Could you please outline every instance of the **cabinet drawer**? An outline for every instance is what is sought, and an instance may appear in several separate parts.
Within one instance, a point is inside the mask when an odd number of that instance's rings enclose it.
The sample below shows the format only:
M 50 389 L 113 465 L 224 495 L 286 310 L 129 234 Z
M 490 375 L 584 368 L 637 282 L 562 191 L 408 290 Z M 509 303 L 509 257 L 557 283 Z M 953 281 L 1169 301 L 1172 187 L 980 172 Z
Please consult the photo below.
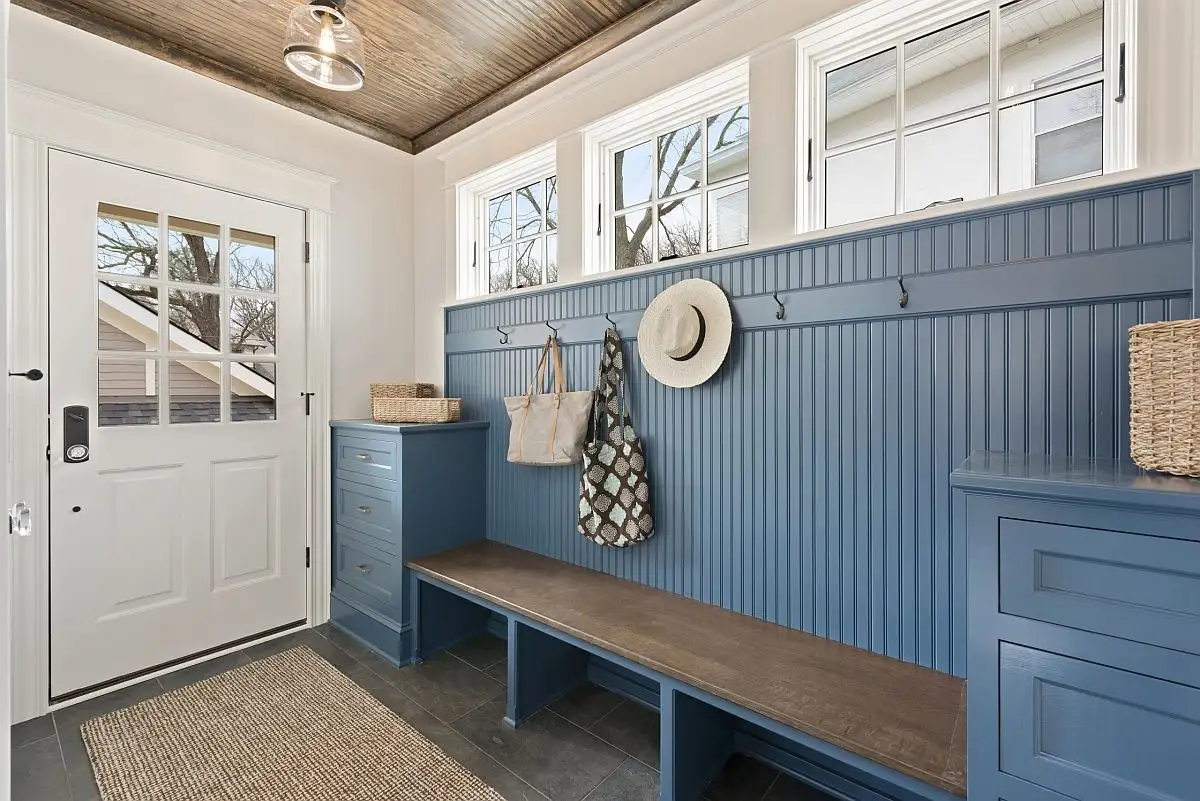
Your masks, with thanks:
M 387 480 L 398 480 L 398 450 L 396 441 L 362 438 L 337 434 L 334 438 L 335 464 L 336 469 L 373 476 Z
M 1007 519 L 1000 520 L 1000 611 L 1009 614 L 1200 655 L 1200 543 L 1113 531 Z
M 403 565 L 400 558 L 372 547 L 342 530 L 337 530 L 334 535 L 333 579 L 339 591 L 395 620 L 400 621 L 403 595 Z
M 1003 642 L 1000 647 L 1000 770 L 1081 801 L 1186 801 L 1196 798 L 1195 768 L 1200 749 L 1200 690 L 1145 676 Z
M 334 516 L 336 525 L 348 527 L 380 541 L 381 548 L 398 549 L 401 544 L 399 517 L 399 502 L 397 493 L 336 478 L 334 485 Z

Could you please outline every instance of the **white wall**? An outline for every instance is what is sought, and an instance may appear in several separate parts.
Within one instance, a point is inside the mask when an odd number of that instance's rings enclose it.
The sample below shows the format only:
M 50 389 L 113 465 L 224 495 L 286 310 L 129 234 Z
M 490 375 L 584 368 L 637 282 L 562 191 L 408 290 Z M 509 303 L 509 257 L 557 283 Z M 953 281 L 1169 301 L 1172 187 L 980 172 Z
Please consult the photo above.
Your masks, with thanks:
M 19 8 L 13 8 L 10 35 L 10 79 L 267 158 L 336 178 L 332 191 L 331 324 L 332 416 L 341 418 L 369 416 L 368 383 L 373 380 L 403 380 L 412 377 L 413 331 L 411 317 L 413 286 L 412 259 L 412 185 L 413 157 L 281 106 Z M 17 130 L 22 124 L 16 108 L 10 123 Z
M 568 231 L 586 232 L 596 210 L 585 207 L 583 187 L 567 175 L 584 164 L 582 129 L 595 121 L 693 77 L 749 54 L 751 77 L 751 246 L 756 249 L 795 241 L 797 78 L 796 48 L 792 36 L 828 16 L 857 4 L 852 0 L 704 0 L 564 78 L 416 157 L 414 188 L 417 203 L 415 237 L 415 373 L 427 380 L 443 380 L 442 305 L 455 301 L 454 183 L 491 166 L 553 141 L 558 141 L 560 218 L 559 279 L 564 283 L 583 279 L 581 239 L 572 240 Z M 1150 169 L 1195 165 L 1200 153 L 1193 150 L 1196 127 L 1180 121 L 1200 120 L 1200 64 L 1190 43 L 1200 39 L 1200 21 L 1192 0 L 1140 0 L 1138 23 L 1140 42 L 1135 73 L 1139 123 L 1138 165 Z

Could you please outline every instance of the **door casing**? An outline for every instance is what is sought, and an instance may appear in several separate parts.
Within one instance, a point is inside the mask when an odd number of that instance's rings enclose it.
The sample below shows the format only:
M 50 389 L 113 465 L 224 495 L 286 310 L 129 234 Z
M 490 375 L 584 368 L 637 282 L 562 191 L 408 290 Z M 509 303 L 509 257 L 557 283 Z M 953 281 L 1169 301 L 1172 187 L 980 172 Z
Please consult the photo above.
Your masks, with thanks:
M 308 590 L 310 626 L 328 620 L 329 517 L 327 511 L 331 480 L 329 464 L 330 362 L 329 252 L 332 232 L 331 193 L 333 178 L 279 162 L 38 89 L 15 84 L 10 93 L 10 148 L 12 292 L 8 300 L 11 357 L 33 367 L 48 363 L 48 156 L 54 148 L 305 210 L 307 235 L 311 250 L 308 279 L 306 359 L 312 402 L 309 430 L 307 530 L 312 559 Z M 35 532 L 14 554 L 13 721 L 21 721 L 49 712 L 49 532 L 38 524 L 49 501 L 47 382 L 42 381 L 15 393 L 10 411 L 15 491 L 28 500 L 35 513 Z

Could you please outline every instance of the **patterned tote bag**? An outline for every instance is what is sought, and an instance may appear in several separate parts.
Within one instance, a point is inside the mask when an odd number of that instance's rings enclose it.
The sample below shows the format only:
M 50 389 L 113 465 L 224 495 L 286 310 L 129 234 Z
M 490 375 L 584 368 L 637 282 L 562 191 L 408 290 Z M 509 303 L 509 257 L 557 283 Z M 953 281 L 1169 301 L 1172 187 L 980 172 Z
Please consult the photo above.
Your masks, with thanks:
M 583 450 L 583 472 L 580 486 L 579 533 L 601 546 L 623 548 L 643 542 L 653 534 L 651 491 L 643 443 L 636 433 L 624 397 L 624 360 L 620 338 L 614 329 L 607 329 L 605 336 L 587 438 Z

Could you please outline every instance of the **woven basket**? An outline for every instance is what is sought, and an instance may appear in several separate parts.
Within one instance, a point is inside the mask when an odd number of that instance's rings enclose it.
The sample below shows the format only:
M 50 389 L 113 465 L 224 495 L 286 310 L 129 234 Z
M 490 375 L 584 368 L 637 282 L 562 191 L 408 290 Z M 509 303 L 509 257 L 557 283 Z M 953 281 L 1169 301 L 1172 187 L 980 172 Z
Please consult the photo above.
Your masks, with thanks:
M 370 388 L 372 400 L 383 398 L 432 398 L 436 396 L 436 389 L 433 384 L 421 383 L 371 383 Z
M 1200 319 L 1139 325 L 1130 329 L 1130 440 L 1132 460 L 1144 469 L 1185 476 L 1200 477 Z
M 375 398 L 372 402 L 373 419 L 377 422 L 400 423 L 442 423 L 457 422 L 461 416 L 461 399 L 453 398 Z

